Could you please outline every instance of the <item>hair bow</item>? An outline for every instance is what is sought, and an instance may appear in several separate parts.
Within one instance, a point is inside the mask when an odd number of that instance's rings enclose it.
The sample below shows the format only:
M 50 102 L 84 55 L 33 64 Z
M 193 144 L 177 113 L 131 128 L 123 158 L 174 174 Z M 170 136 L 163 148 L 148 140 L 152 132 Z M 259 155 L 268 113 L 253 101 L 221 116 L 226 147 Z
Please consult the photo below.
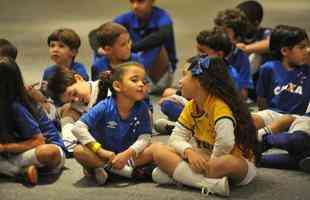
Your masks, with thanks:
M 210 60 L 208 57 L 201 57 L 203 58 L 199 58 L 196 64 L 191 70 L 191 72 L 193 76 L 197 76 L 201 74 L 207 70 L 209 68 Z

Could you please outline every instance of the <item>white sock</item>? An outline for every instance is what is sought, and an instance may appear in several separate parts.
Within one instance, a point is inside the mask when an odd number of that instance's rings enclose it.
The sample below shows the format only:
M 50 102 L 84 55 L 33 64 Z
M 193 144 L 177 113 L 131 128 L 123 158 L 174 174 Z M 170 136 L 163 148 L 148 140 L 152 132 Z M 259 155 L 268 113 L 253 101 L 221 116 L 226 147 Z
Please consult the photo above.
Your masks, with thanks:
M 152 178 L 155 183 L 162 184 L 173 184 L 175 183 L 174 179 L 164 172 L 158 167 L 156 167 L 152 172 Z
M 14 165 L 6 159 L 1 157 L 0 155 L 0 174 L 2 174 L 12 177 L 14 177 L 20 173 L 20 168 L 18 168 L 18 167 Z
M 200 189 L 202 188 L 202 184 L 201 184 L 206 178 L 201 174 L 195 173 L 189 166 L 187 162 L 183 161 L 182 160 L 176 168 L 173 174 L 173 179 L 177 180 L 176 181 L 181 183 L 185 185 Z
M 214 194 L 218 194 L 224 196 L 229 196 L 229 187 L 227 179 L 227 177 L 219 178 L 208 178 L 204 176 L 201 174 L 195 173 L 189 166 L 187 162 L 183 161 L 182 160 L 176 168 L 173 174 L 173 178 L 178 182 L 182 183 L 185 185 L 193 187 L 198 189 L 202 189 L 202 192 L 207 192 L 207 194 L 211 193 Z
M 37 158 L 36 153 L 36 152 L 35 148 L 34 148 L 22 153 L 21 153 L 14 158 L 13 163 L 19 167 L 26 167 L 32 165 L 34 165 L 38 167 L 42 167 L 43 166 L 42 162 L 41 164 Z
M 263 138 L 264 135 L 268 134 L 272 134 L 272 130 L 268 127 L 263 127 L 265 128 L 262 128 L 258 130 L 257 139 L 259 142 L 262 142 Z
M 134 168 L 128 165 L 125 165 L 124 168 L 120 169 L 120 170 L 112 168 L 107 170 L 113 173 L 124 177 L 131 178 L 132 176 L 133 170 Z

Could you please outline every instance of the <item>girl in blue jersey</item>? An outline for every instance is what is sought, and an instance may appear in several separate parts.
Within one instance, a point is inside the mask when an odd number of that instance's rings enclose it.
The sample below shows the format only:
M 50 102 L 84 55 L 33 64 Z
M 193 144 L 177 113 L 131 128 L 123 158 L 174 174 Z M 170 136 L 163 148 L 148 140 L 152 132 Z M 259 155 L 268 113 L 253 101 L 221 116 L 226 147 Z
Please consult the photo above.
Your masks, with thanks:
M 0 57 L 0 64 L 0 137 L 0 173 L 10 176 L 15 177 L 22 174 L 25 175 L 30 184 L 37 184 L 37 168 L 58 173 L 64 165 L 65 157 L 63 149 L 64 145 L 54 125 L 47 117 L 42 108 L 36 103 L 33 100 L 27 92 L 25 88 L 20 70 L 17 64 L 12 59 L 5 57 Z
M 139 166 L 149 163 L 152 159 L 150 140 L 151 132 L 150 117 L 148 107 L 143 100 L 146 92 L 144 80 L 145 72 L 141 64 L 133 62 L 128 62 L 116 67 L 113 72 L 109 82 L 111 86 L 112 95 L 99 103 L 93 107 L 76 122 L 72 131 L 81 143 L 74 150 L 74 158 L 83 166 L 85 175 L 92 175 L 100 186 L 105 183 L 108 176 L 106 170 L 127 177 L 131 177 L 133 168 Z
M 171 183 L 173 179 L 185 185 L 200 189 L 209 193 L 213 193 L 225 196 L 229 195 L 228 177 L 232 183 L 240 185 L 245 185 L 251 182 L 256 174 L 256 169 L 254 165 L 254 149 L 256 141 L 255 136 L 256 131 L 249 112 L 240 95 L 236 90 L 227 70 L 227 65 L 223 59 L 218 57 L 202 57 L 190 65 L 180 81 L 181 90 L 186 96 L 190 94 L 193 99 L 186 104 L 169 139 L 169 147 L 162 146 L 154 151 L 154 160 L 159 167 L 153 171 L 153 178 L 155 182 L 162 183 Z M 193 139 L 197 142 L 198 148 L 192 145 L 191 140 Z

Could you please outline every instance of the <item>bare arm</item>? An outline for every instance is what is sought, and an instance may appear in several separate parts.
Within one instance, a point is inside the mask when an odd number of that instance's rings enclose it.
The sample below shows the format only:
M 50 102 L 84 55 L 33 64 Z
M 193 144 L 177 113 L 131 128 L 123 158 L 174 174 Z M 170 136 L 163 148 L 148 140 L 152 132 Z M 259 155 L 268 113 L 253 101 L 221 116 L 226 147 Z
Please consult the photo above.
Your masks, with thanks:
M 256 42 L 252 43 L 247 45 L 242 43 L 238 43 L 237 46 L 239 48 L 243 51 L 248 54 L 255 53 L 264 53 L 268 51 L 269 49 L 269 38 Z
M 2 144 L 2 152 L 19 153 L 21 153 L 34 148 L 40 145 L 45 144 L 45 140 L 43 135 L 42 134 L 39 134 L 35 135 L 31 138 L 25 141 L 13 143 L 10 143 Z

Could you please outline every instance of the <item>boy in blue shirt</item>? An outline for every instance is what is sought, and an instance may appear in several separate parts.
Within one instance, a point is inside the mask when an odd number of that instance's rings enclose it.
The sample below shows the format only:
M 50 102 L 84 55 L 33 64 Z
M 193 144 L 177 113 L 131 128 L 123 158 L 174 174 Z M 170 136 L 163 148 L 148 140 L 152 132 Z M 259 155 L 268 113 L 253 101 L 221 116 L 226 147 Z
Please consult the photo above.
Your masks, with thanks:
M 263 19 L 264 13 L 263 7 L 261 3 L 257 1 L 250 0 L 248 1 L 244 1 L 237 5 L 236 8 L 240 9 L 246 16 L 250 22 L 248 30 L 244 42 L 238 43 L 235 45 L 249 55 L 250 64 L 251 68 L 251 73 L 253 80 L 253 88 L 249 89 L 249 97 L 256 102 L 256 90 L 255 92 L 256 85 L 259 75 L 259 68 L 262 64 L 271 59 L 271 56 L 269 50 L 269 41 L 272 30 L 270 28 L 262 27 L 261 23 Z
M 131 40 L 128 32 L 126 28 L 119 24 L 112 22 L 106 22 L 96 29 L 90 32 L 89 36 L 96 38 L 97 51 L 97 55 L 95 55 L 93 61 L 91 69 L 91 77 L 93 81 L 98 80 L 101 72 L 109 70 L 111 71 L 117 65 L 127 61 L 132 61 L 141 62 L 141 58 L 137 55 L 139 54 L 131 53 Z
M 214 20 L 215 25 L 225 31 L 233 44 L 234 44 L 233 49 L 230 54 L 226 57 L 230 65 L 234 66 L 239 74 L 241 83 L 241 88 L 242 96 L 247 100 L 248 94 L 248 89 L 253 87 L 253 85 L 250 70 L 250 64 L 248 56 L 240 49 L 235 46 L 238 43 L 244 41 L 247 32 L 248 20 L 244 14 L 238 9 L 228 9 L 218 13 L 218 14 Z
M 44 70 L 42 80 L 47 82 L 48 77 L 54 72 L 56 67 L 64 68 L 68 68 L 75 71 L 81 75 L 85 80 L 89 79 L 85 66 L 81 63 L 75 62 L 75 58 L 78 52 L 81 43 L 80 38 L 74 30 L 65 28 L 56 30 L 49 35 L 47 42 L 49 49 L 50 56 L 55 64 L 49 66 Z
M 275 56 L 275 60 L 267 62 L 261 67 L 259 80 L 258 81 L 257 86 L 258 106 L 260 110 L 265 109 L 272 109 L 283 113 L 298 114 L 302 115 L 305 113 L 310 97 L 310 69 L 308 65 L 304 65 L 307 52 L 306 50 L 309 44 L 308 36 L 305 31 L 301 28 L 283 25 L 278 25 L 271 34 L 270 43 L 270 49 Z
M 172 83 L 172 75 L 176 68 L 177 60 L 172 20 L 168 13 L 164 10 L 155 6 L 154 5 L 155 0 L 130 0 L 131 11 L 120 15 L 115 18 L 114 21 L 126 27 L 133 42 L 132 51 L 141 54 L 142 62 L 146 69 L 151 82 L 151 92 L 156 93 L 162 93 L 162 91 Z

